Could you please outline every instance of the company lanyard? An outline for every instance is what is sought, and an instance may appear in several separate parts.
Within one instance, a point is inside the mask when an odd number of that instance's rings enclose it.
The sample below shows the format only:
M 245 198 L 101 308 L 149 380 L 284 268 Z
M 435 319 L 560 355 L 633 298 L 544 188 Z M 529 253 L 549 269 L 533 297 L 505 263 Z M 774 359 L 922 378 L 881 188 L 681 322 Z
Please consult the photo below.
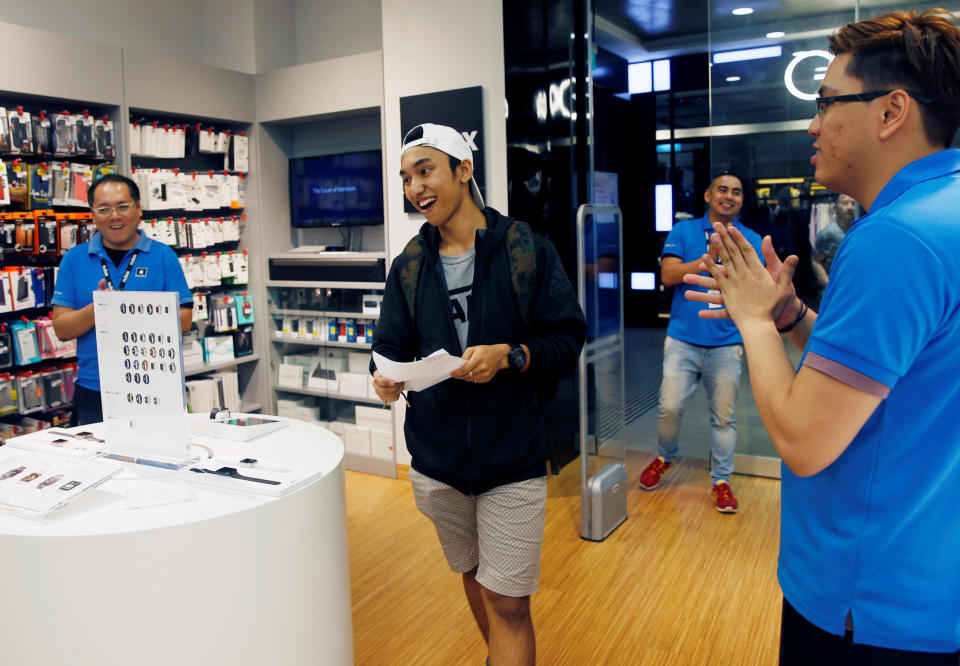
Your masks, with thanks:
M 115 289 L 118 291 L 122 291 L 126 284 L 138 255 L 139 250 L 134 250 L 130 258 L 126 269 L 122 277 L 119 286 Z M 106 260 L 101 257 L 100 261 L 104 277 L 107 283 L 107 287 L 113 291 L 114 287 L 107 265 Z
M 706 245 L 706 253 L 709 254 L 711 253 L 711 243 L 712 229 L 710 230 L 704 229 L 704 234 Z M 720 264 L 722 263 L 719 257 L 715 258 L 715 263 Z

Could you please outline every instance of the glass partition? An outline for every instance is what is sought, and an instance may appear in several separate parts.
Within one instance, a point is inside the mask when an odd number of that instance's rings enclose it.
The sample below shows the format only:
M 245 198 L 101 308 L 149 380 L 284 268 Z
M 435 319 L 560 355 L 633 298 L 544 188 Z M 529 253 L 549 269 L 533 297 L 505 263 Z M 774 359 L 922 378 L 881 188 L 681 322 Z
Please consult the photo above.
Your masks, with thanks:
M 926 9 L 931 5 L 883 2 L 811 3 L 782 5 L 775 12 L 759 7 L 752 14 L 734 15 L 730 4 L 712 0 L 708 5 L 711 18 L 709 41 L 710 83 L 710 124 L 703 133 L 709 136 L 711 173 L 733 172 L 740 176 L 746 191 L 741 220 L 761 235 L 770 235 L 780 258 L 795 253 L 800 260 L 794 281 L 799 296 L 814 309 L 819 306 L 835 249 L 852 220 L 862 214 L 855 202 L 830 190 L 815 181 L 810 160 L 814 138 L 807 131 L 815 112 L 814 100 L 832 56 L 827 50 L 829 36 L 846 23 L 895 10 Z M 764 429 L 748 422 L 739 431 L 737 453 L 750 455 L 777 456 Z M 787 347 L 796 367 L 799 363 L 801 352 L 789 343 Z M 956 13 L 960 3 L 938 3 Z M 749 378 L 745 372 L 742 393 L 749 394 Z M 758 422 L 754 409 L 742 413 Z

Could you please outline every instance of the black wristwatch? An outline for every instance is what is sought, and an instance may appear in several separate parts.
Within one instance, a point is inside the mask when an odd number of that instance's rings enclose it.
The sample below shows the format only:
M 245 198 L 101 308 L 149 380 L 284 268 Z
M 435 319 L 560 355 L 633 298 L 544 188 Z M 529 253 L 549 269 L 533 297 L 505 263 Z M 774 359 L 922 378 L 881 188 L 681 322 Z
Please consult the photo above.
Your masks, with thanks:
M 508 365 L 509 369 L 515 372 L 520 372 L 525 366 L 527 362 L 527 354 L 523 347 L 519 345 L 511 344 L 507 357 Z
M 190 470 L 197 473 L 205 473 L 229 477 L 236 479 L 262 483 L 272 485 L 280 485 L 281 482 L 273 480 L 243 475 L 239 473 L 237 469 L 233 467 L 225 466 L 215 470 L 194 467 Z

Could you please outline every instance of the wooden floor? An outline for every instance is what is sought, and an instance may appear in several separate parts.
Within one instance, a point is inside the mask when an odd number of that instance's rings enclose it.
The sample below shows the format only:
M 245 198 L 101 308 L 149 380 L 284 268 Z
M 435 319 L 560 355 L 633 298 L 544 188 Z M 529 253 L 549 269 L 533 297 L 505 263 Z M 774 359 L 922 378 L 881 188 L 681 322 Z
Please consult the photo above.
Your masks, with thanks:
M 732 485 L 741 507 L 736 516 L 714 511 L 705 462 L 679 460 L 656 492 L 638 490 L 638 477 L 650 454 L 628 452 L 628 520 L 602 544 L 579 539 L 580 510 L 578 464 L 569 464 L 559 476 L 550 476 L 540 589 L 531 602 L 540 664 L 723 665 L 776 664 L 781 595 L 775 578 L 779 515 L 779 480 L 733 476 Z M 463 596 L 459 577 L 448 570 L 431 524 L 416 510 L 408 481 L 348 472 L 346 483 L 356 664 L 483 665 L 487 652 Z

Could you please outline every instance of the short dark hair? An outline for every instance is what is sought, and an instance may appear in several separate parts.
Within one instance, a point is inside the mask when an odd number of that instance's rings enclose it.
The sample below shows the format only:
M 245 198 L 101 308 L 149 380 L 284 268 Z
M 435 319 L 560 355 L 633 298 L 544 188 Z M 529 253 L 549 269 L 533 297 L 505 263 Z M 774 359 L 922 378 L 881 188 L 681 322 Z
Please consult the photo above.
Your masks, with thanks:
M 110 173 L 94 179 L 88 188 L 87 195 L 88 204 L 92 207 L 96 190 L 102 183 L 114 182 L 126 184 L 134 203 L 140 203 L 140 193 L 139 188 L 133 180 L 125 176 L 114 173 Z
M 892 12 L 844 26 L 829 38 L 829 49 L 835 56 L 848 53 L 852 56 L 845 72 L 863 82 L 867 91 L 902 87 L 933 100 L 930 104 L 918 103 L 927 139 L 933 144 L 949 146 L 960 124 L 960 28 L 951 14 L 944 9 L 931 9 L 919 13 L 913 10 Z
M 461 164 L 462 160 L 456 158 L 448 154 L 448 159 L 451 171 L 456 176 L 456 170 L 459 166 Z
M 708 190 L 712 189 L 719 178 L 726 176 L 734 177 L 741 181 L 742 186 L 742 179 L 737 175 L 729 171 L 722 171 L 713 176 L 713 177 L 708 185 Z

